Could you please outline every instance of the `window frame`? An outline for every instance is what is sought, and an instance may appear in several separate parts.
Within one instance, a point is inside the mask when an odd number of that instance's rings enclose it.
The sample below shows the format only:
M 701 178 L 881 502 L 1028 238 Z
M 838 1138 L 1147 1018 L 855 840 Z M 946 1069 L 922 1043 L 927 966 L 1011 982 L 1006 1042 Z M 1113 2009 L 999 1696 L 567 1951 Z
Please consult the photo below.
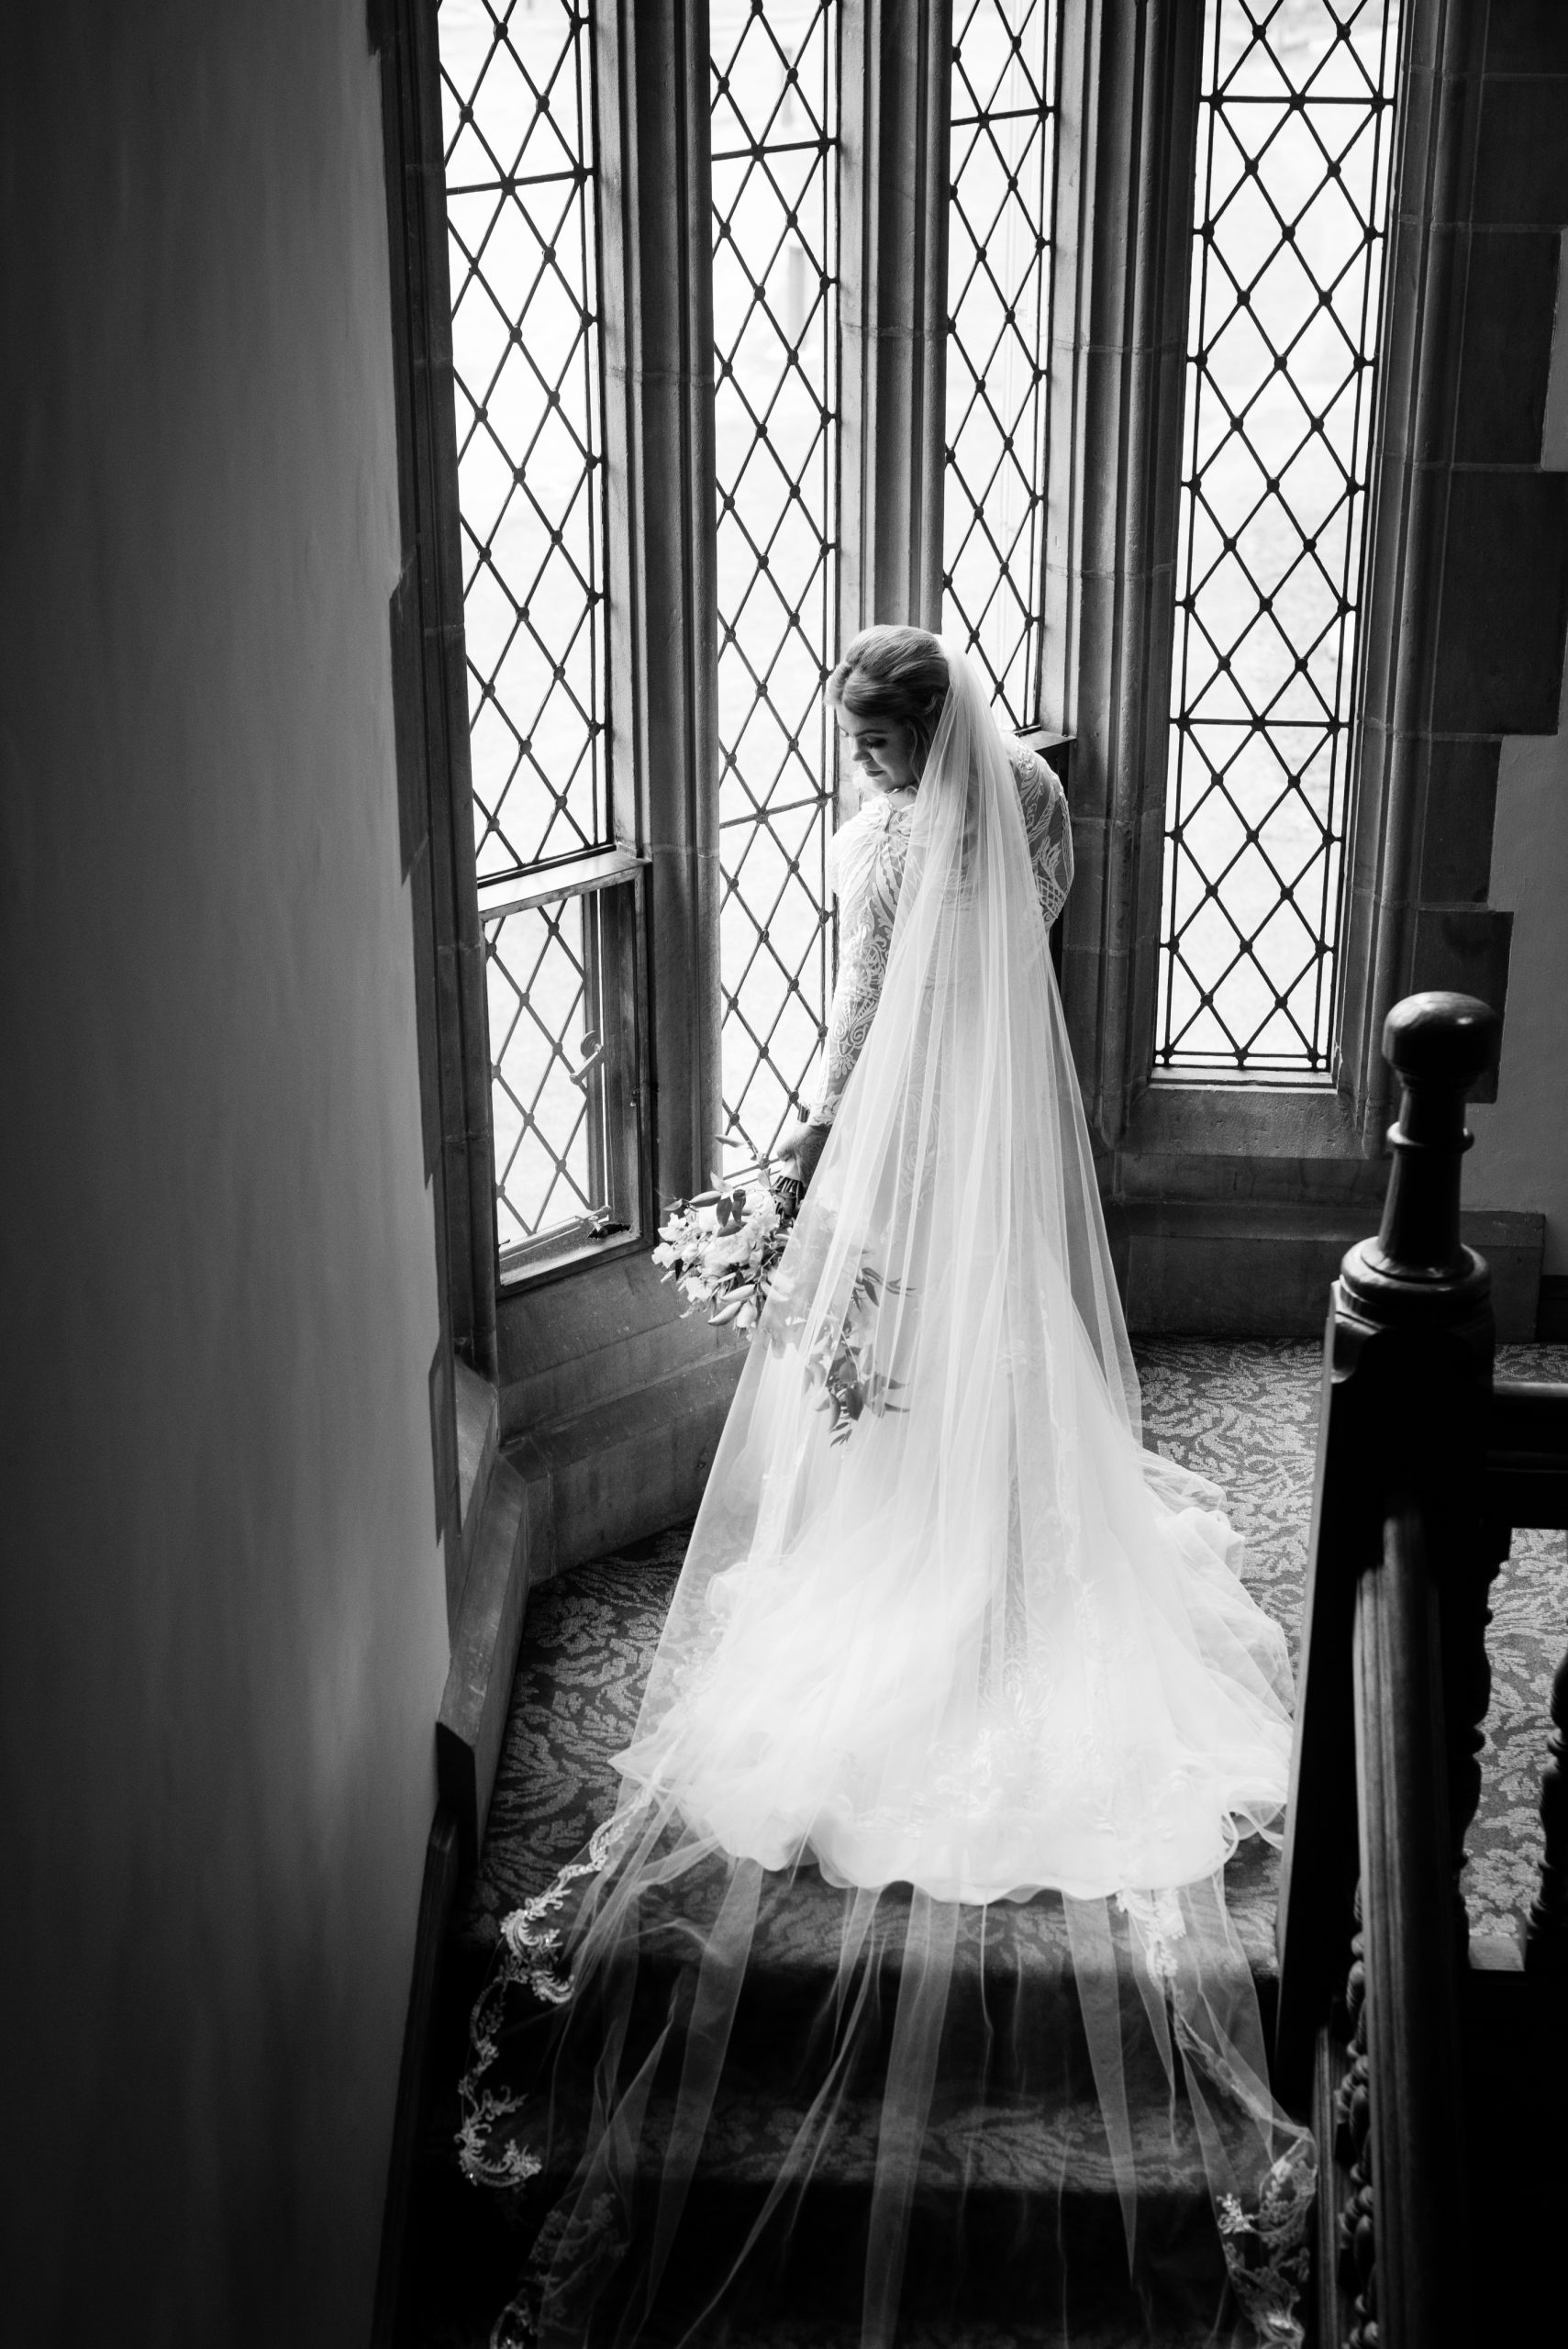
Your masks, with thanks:
M 1406 0 L 1396 114 L 1394 215 L 1382 279 L 1384 373 L 1374 424 L 1341 923 L 1333 1074 L 1319 1080 L 1202 1080 L 1154 1067 L 1184 389 L 1204 12 L 1190 0 L 1062 0 L 1057 33 L 1049 393 L 1038 728 L 1067 743 L 1078 877 L 1062 925 L 1062 993 L 1106 1191 L 1230 1196 L 1249 1163 L 1286 1197 L 1292 1163 L 1369 1161 L 1381 1152 L 1381 1016 L 1423 966 L 1407 914 L 1421 891 L 1419 840 L 1388 837 L 1387 726 L 1362 723 L 1400 660 L 1395 593 L 1421 500 L 1393 479 L 1435 356 L 1396 241 L 1415 242 L 1428 272 L 1446 266 L 1431 227 L 1445 195 L 1429 163 L 1440 102 L 1411 66 L 1437 39 L 1440 0 Z M 528 1275 L 528 1288 L 648 1251 L 659 1202 L 705 1186 L 720 1126 L 717 771 L 707 16 L 702 0 L 594 0 L 600 146 L 611 814 L 617 847 L 640 861 L 644 1228 Z M 941 624 L 951 0 L 841 0 L 839 608 L 844 636 L 873 619 Z M 497 1278 L 489 1164 L 488 1063 L 466 765 L 457 529 L 439 110 L 433 160 L 403 167 L 419 208 L 426 341 L 419 560 L 446 594 L 426 631 L 444 662 L 447 919 L 432 948 L 457 1085 L 442 1102 L 450 1225 L 473 1304 L 452 1322 L 459 1351 L 486 1360 L 482 1291 Z M 434 0 L 407 0 L 425 34 L 425 72 L 433 64 Z

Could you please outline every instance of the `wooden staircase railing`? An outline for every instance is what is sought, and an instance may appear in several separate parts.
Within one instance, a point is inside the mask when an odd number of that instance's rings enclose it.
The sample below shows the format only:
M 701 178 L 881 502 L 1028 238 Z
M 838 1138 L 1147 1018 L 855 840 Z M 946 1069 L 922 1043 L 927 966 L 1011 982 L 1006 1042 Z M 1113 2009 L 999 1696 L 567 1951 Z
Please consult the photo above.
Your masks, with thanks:
M 1489 1592 L 1517 1525 L 1568 1526 L 1568 1387 L 1496 1380 L 1487 1267 L 1459 1238 L 1464 1097 L 1496 1052 L 1496 1017 L 1473 998 L 1435 994 L 1409 997 L 1388 1016 L 1383 1047 L 1403 1086 L 1387 1200 L 1378 1237 L 1351 1249 L 1330 1293 L 1290 1809 L 1281 1890 L 1276 2085 L 1286 2103 L 1311 2113 L 1322 2164 L 1317 2265 L 1320 2349 L 1459 2349 L 1475 2339 L 1474 2189 L 1466 2118 L 1472 1974 L 1460 1873 L 1480 1793 L 1479 1749 L 1491 1686 L 1485 1643 Z M 1548 1850 L 1524 1961 L 1530 1973 L 1568 1972 L 1568 1661 L 1553 1690 L 1556 1758 L 1542 1792 Z

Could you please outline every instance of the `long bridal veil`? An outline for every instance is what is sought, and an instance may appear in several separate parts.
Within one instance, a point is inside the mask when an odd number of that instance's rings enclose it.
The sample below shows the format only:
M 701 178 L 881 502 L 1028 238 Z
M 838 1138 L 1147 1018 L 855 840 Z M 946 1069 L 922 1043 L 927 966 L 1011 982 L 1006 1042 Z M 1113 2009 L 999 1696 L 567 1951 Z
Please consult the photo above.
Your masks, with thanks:
M 1253 1979 L 1225 1906 L 1222 1870 L 1241 1835 L 1276 1831 L 1288 1775 L 1290 1678 L 1284 1636 L 1244 1592 L 1218 1493 L 1140 1448 L 1138 1389 L 1111 1268 L 1092 1161 L 1008 757 L 966 659 L 949 649 L 951 692 L 922 776 L 882 999 L 751 1350 L 649 1680 L 617 1808 L 586 1859 L 506 1925 L 504 1959 L 478 2009 L 464 2143 L 476 2177 L 553 2177 L 561 2190 L 512 2323 L 545 2343 L 719 2340 L 751 2292 L 764 2305 L 814 2196 L 850 2176 L 862 2343 L 892 2344 L 912 2260 L 924 2279 L 963 2271 L 966 2203 L 1027 2270 L 1039 2224 L 1040 2147 L 1056 2162 L 1059 2254 L 1077 2164 L 1115 2188 L 1135 2294 L 1150 2324 L 1196 2321 L 1206 2337 L 1299 2339 L 1290 2296 L 1312 2183 L 1311 2141 L 1271 2102 Z M 1198 2255 L 1172 2216 L 1171 2171 L 1182 2145 L 1200 2157 L 1231 2275 Z M 1029 2338 L 1075 2338 L 1071 2243 L 1067 2285 L 1047 2262 Z M 734 2230 L 682 2224 L 714 2159 L 729 2162 Z M 1014 2148 L 1013 2234 L 995 2234 L 996 2148 Z M 1090 2137 L 1042 2124 L 1069 2105 L 1094 2117 Z

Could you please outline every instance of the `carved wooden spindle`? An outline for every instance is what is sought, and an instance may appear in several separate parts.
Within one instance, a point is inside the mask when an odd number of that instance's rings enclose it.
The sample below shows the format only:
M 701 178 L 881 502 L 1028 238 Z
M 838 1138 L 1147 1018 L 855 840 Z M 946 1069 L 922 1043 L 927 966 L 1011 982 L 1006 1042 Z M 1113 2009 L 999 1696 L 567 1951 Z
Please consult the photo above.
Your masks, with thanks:
M 1402 1082 L 1399 1117 L 1388 1134 L 1395 1160 L 1378 1239 L 1351 1252 L 1345 1274 L 1357 1286 L 1359 1274 L 1379 1275 L 1400 1286 L 1446 1289 L 1466 1285 L 1477 1262 L 1460 1239 L 1460 1164 L 1473 1140 L 1464 1124 L 1464 1097 L 1495 1058 L 1499 1033 L 1497 1015 L 1478 998 L 1435 991 L 1408 996 L 1393 1008 L 1385 1024 L 1383 1046 L 1385 1058 Z
M 1451 1847 L 1457 1866 L 1478 1790 L 1475 1729 L 1485 1709 L 1484 1621 L 1488 1569 L 1479 1508 L 1494 1346 L 1487 1266 L 1460 1239 L 1460 1164 L 1468 1145 L 1463 1098 L 1496 1052 L 1496 1017 L 1477 999 L 1433 992 L 1399 1003 L 1386 1019 L 1383 1049 L 1401 1081 L 1400 1112 L 1389 1138 L 1395 1160 L 1380 1233 L 1348 1252 L 1331 1299 L 1303 1656 L 1280 1909 L 1280 1998 L 1276 2073 L 1285 2098 L 1306 2097 L 1321 2016 L 1342 1983 L 1357 1831 L 1350 1664 L 1357 1586 L 1363 1574 L 1380 1571 L 1392 1481 L 1407 1463 L 1443 1493 L 1430 1568 L 1445 1595 L 1443 1728 Z M 1457 1896 L 1449 1902 L 1453 1939 L 1463 1932 Z
M 1551 1705 L 1553 1733 L 1549 1749 L 1550 1758 L 1543 1771 L 1540 1807 L 1545 1840 L 1539 1893 L 1531 1908 L 1526 1929 L 1525 1964 L 1528 1971 L 1568 1975 L 1568 1658 L 1566 1654 L 1554 1675 Z
M 1431 1563 L 1440 1585 L 1443 1661 L 1443 1740 L 1452 1874 L 1451 1932 L 1462 1953 L 1468 1938 L 1462 1877 L 1466 1837 L 1480 1804 L 1483 1729 L 1492 1685 L 1485 1642 L 1490 1588 L 1507 1549 L 1507 1531 L 1485 1520 L 1481 1506 L 1482 1431 L 1492 1356 L 1488 1271 L 1461 1238 L 1461 1167 L 1473 1139 L 1465 1125 L 1465 1097 L 1496 1056 L 1500 1022 L 1478 998 L 1433 991 L 1404 999 L 1387 1016 L 1384 1053 L 1402 1083 L 1400 1110 L 1388 1137 L 1395 1160 L 1378 1239 L 1347 1256 L 1341 1282 L 1348 1302 L 1385 1328 L 1407 1333 L 1423 1352 L 1412 1357 L 1388 1415 L 1389 1456 L 1418 1457 L 1444 1493 L 1447 1523 L 1433 1543 Z
M 1336 2157 L 1348 2175 L 1338 2221 L 1338 2281 L 1350 2312 L 1346 2349 L 1375 2349 L 1375 2333 L 1369 2345 L 1368 2325 L 1375 2326 L 1375 2234 L 1371 2150 L 1369 2067 L 1366 2036 L 1364 1938 L 1362 1924 L 1361 1888 L 1358 1882 L 1355 1898 L 1356 1924 L 1344 2001 L 1349 2032 L 1349 2065 L 1336 2096 Z
M 1483 1499 L 1493 1339 L 1487 1267 L 1460 1239 L 1460 1165 L 1465 1149 L 1464 1097 L 1494 1054 L 1498 1023 L 1487 1007 L 1470 998 L 1429 994 L 1397 1005 L 1385 1026 L 1385 1052 L 1403 1082 L 1399 1117 L 1389 1136 L 1395 1160 L 1379 1239 L 1346 1257 L 1340 1298 L 1378 1332 L 1368 1432 L 1378 1454 L 1367 1488 L 1382 1529 L 1381 1555 L 1359 1567 L 1352 1661 L 1365 1952 L 1368 2138 L 1347 2218 L 1359 2290 L 1349 2335 L 1351 2349 L 1370 2349 L 1385 2334 L 1394 2349 L 1457 2349 L 1469 2339 L 1470 2275 L 1458 2004 L 1464 1928 L 1453 1875 L 1477 1795 L 1473 1732 L 1487 1701 L 1485 1617 L 1496 1542 L 1485 1536 Z

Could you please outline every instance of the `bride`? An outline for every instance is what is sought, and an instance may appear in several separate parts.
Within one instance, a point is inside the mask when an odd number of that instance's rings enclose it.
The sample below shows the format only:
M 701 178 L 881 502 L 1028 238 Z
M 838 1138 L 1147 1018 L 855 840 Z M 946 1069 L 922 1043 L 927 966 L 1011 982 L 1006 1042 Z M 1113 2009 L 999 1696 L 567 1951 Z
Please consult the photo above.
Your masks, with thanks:
M 1073 2162 L 1060 2154 L 1054 2185 L 1029 2165 L 1063 2099 L 1094 2119 L 1082 2157 L 1120 2199 L 1129 2304 L 1161 2338 L 1300 2340 L 1291 2301 L 1312 2187 L 1311 2141 L 1271 2102 L 1253 1983 L 1225 1908 L 1222 1869 L 1244 1835 L 1277 1836 L 1289 1762 L 1290 1673 L 1283 1634 L 1245 1593 L 1218 1492 L 1140 1448 L 1139 1397 L 1047 943 L 1073 871 L 1061 788 L 1040 762 L 998 730 L 966 657 L 921 630 L 875 628 L 851 643 L 827 692 L 870 792 L 833 845 L 843 954 L 828 1039 L 807 1122 L 783 1147 L 806 1190 L 740 1384 L 649 1679 L 615 1814 L 547 1894 L 506 1920 L 501 1962 L 476 2010 L 463 2143 L 472 2176 L 556 2185 L 526 2286 L 495 2336 L 552 2343 L 735 2340 L 785 2291 L 849 2292 L 863 2349 L 914 2338 L 909 2300 L 995 2259 L 997 2149 L 1017 2149 L 1010 2250 L 1031 2342 L 1084 2337 L 1086 2278 L 1072 2244 Z M 1207 2182 L 1211 2258 L 1162 2217 L 1181 2148 Z M 811 2218 L 837 2192 L 837 2233 Z

